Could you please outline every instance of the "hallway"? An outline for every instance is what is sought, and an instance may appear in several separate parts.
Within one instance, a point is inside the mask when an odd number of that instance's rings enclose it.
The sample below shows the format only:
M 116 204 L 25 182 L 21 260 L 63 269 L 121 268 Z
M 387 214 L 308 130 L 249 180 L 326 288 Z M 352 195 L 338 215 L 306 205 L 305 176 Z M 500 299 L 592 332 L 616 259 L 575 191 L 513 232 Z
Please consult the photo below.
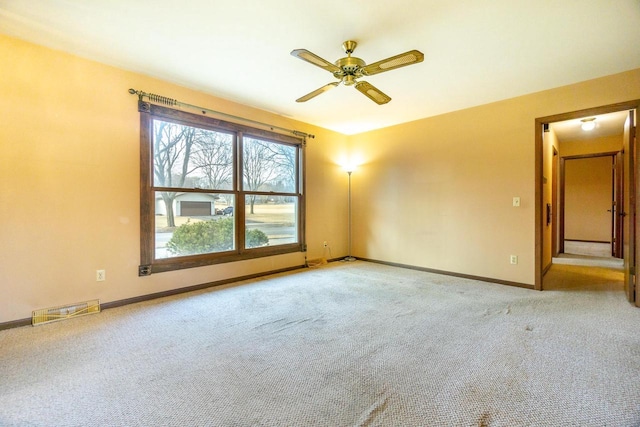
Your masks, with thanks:
M 553 265 L 544 277 L 543 287 L 544 291 L 579 291 L 594 292 L 608 299 L 618 299 L 624 302 L 626 298 L 624 291 L 624 281 L 623 260 L 610 256 L 610 244 L 568 241 L 564 243 L 566 252 L 553 259 Z
M 577 265 L 597 267 L 603 267 L 622 270 L 624 266 L 624 262 L 622 259 L 611 257 L 611 245 L 608 243 L 598 243 L 570 241 L 565 241 L 565 253 L 561 253 L 558 257 L 553 257 L 553 264 Z

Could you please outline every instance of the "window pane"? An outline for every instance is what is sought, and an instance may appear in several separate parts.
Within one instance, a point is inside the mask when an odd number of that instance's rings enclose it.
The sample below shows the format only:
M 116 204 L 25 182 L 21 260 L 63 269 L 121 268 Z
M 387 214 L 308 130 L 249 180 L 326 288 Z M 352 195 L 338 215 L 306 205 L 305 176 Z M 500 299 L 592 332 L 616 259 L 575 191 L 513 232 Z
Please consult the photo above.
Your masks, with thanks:
M 287 196 L 253 195 L 247 195 L 245 199 L 246 208 L 245 215 L 246 228 L 245 243 L 246 248 L 254 248 L 264 246 L 273 246 L 298 242 L 297 221 L 297 197 Z
M 246 137 L 243 140 L 243 185 L 245 191 L 269 191 L 294 193 L 296 189 L 297 176 L 296 178 L 297 147 Z
M 228 190 L 232 189 L 233 155 L 233 135 L 154 119 L 153 138 L 154 187 L 218 189 Z
M 200 193 L 155 192 L 155 259 L 159 259 L 191 255 L 229 251 L 235 249 L 234 196 L 227 194 Z
M 275 133 L 184 111 L 179 112 L 150 102 L 141 114 L 141 176 L 143 184 L 140 189 L 141 245 L 140 275 L 221 263 L 304 250 L 304 231 L 302 227 L 305 204 L 302 192 L 304 145 L 299 137 Z

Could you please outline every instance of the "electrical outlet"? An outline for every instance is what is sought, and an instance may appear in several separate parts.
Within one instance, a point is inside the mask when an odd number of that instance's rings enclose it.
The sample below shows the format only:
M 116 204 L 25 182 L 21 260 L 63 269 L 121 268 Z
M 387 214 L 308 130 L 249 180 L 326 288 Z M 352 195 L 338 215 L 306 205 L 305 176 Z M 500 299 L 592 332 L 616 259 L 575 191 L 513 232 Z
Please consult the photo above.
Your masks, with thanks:
M 327 248 L 328 246 L 328 245 L 327 241 L 324 241 L 323 244 L 324 248 Z
M 100 282 L 106 280 L 106 270 L 96 270 L 96 281 Z
M 516 265 L 517 263 L 518 265 L 518 256 L 516 255 L 510 255 L 510 264 Z

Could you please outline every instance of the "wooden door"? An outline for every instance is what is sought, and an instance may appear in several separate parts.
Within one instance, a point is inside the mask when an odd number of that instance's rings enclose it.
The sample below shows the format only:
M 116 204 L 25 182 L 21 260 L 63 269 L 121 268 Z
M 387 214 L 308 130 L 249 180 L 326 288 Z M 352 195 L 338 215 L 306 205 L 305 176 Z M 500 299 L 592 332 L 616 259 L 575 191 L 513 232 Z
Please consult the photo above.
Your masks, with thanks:
M 613 170 L 614 183 L 613 187 L 614 193 L 612 210 L 613 216 L 612 256 L 621 259 L 623 258 L 623 217 L 620 213 L 624 212 L 623 206 L 624 188 L 623 156 L 622 152 L 618 152 L 613 158 L 614 166 Z
M 630 223 L 633 223 L 632 243 L 633 249 L 631 252 L 634 257 L 632 275 L 629 285 L 629 294 L 628 292 L 629 301 L 635 302 L 636 306 L 640 307 L 640 298 L 638 294 L 637 275 L 636 270 L 638 267 L 640 259 L 640 254 L 637 249 L 640 248 L 640 236 L 637 229 L 640 229 L 639 218 L 637 214 L 637 204 L 640 200 L 637 193 L 640 188 L 640 173 L 637 172 L 640 165 L 640 151 L 637 146 L 636 127 L 636 114 L 637 109 L 629 111 L 628 128 L 625 125 L 625 139 L 629 140 L 625 143 L 632 147 L 634 155 L 634 185 L 632 191 L 632 209 L 628 212 L 631 217 Z
M 556 257 L 559 255 L 558 234 L 558 190 L 558 162 L 559 160 L 558 151 L 554 145 L 553 149 L 552 168 L 552 193 L 551 200 L 552 205 L 550 210 L 552 231 L 551 234 L 551 249 L 552 257 Z
M 623 226 L 624 232 L 623 247 L 624 269 L 624 287 L 629 301 L 635 302 L 635 279 L 636 257 L 636 220 L 635 216 L 636 192 L 636 180 L 635 165 L 638 163 L 636 159 L 635 128 L 634 123 L 635 115 L 635 111 L 630 111 L 628 120 L 625 124 L 624 133 L 623 149 L 624 153 L 624 187 L 625 187 L 623 208 L 619 214 L 623 217 Z

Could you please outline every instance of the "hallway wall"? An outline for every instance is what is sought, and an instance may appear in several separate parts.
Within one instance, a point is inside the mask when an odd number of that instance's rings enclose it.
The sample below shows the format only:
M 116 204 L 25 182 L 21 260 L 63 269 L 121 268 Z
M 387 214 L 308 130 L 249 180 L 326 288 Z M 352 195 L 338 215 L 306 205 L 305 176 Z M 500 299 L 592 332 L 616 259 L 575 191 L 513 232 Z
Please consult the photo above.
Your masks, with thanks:
M 622 150 L 623 146 L 623 129 L 619 129 L 621 134 L 585 140 L 561 141 L 558 145 L 559 155 L 562 157 L 601 153 L 614 152 Z
M 628 101 L 640 98 L 640 69 L 454 112 L 352 136 L 349 140 L 351 154 L 360 165 L 353 175 L 353 256 L 419 267 L 533 285 L 536 271 L 536 192 L 535 179 L 536 155 L 535 122 L 536 118 Z M 513 197 L 520 197 L 520 207 L 513 207 Z M 518 256 L 518 264 L 510 263 L 510 255 Z
M 603 242 L 611 242 L 612 222 L 612 213 L 606 211 L 612 208 L 613 192 L 613 185 L 612 172 L 613 162 L 611 156 L 565 160 L 565 240 L 572 240 Z

